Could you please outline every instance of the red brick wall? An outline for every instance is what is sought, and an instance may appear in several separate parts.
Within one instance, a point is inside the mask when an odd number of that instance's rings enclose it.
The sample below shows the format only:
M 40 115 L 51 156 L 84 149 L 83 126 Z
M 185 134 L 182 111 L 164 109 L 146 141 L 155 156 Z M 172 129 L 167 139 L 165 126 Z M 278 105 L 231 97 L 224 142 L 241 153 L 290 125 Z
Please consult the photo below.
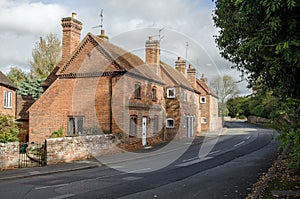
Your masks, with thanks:
M 8 88 L 1 85 L 0 86 L 0 113 L 6 115 L 13 115 L 11 116 L 15 117 L 16 105 L 16 92 L 13 90 Z M 12 107 L 10 108 L 4 108 L 4 91 L 12 92 Z

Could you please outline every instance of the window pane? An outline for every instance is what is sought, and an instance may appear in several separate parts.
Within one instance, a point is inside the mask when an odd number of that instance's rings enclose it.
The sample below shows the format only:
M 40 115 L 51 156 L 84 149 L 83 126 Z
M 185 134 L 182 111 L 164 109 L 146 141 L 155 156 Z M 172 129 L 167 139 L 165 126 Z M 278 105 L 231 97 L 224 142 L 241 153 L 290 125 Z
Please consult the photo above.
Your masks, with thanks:
M 84 118 L 82 117 L 78 117 L 77 120 L 77 134 L 81 135 L 82 133 L 83 135 L 83 126 Z
M 174 120 L 172 119 L 167 119 L 167 125 L 166 123 L 167 128 L 173 128 L 174 126 Z
M 129 132 L 130 130 L 129 135 L 132 136 L 136 136 L 137 124 L 137 118 L 134 116 L 130 118 L 130 127 Z
M 141 98 L 141 87 L 139 83 L 136 83 L 135 86 L 135 97 L 137 98 Z
M 152 88 L 152 100 L 156 100 L 157 99 L 156 96 L 156 88 Z
M 69 133 L 70 135 L 74 135 L 75 133 L 75 123 L 74 118 L 69 118 Z
M 154 125 L 153 123 L 154 127 L 153 126 L 154 133 L 158 133 L 158 116 L 154 116 Z

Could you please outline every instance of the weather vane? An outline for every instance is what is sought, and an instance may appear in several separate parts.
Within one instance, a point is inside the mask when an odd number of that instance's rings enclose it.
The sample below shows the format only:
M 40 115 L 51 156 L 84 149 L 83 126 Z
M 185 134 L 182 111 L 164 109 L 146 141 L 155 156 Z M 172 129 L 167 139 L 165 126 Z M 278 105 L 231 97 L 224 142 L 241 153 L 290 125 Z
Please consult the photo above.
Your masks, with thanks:
M 100 25 L 98 25 L 92 28 L 99 28 L 100 26 L 100 30 L 103 30 L 103 10 L 102 8 L 99 16 L 100 16 Z

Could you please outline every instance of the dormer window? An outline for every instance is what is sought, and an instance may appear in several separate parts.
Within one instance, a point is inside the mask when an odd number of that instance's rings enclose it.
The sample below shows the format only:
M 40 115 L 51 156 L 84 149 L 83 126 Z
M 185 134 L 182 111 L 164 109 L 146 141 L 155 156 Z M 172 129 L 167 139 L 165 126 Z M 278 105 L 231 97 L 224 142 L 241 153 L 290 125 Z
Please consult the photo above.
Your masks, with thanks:
M 173 118 L 167 118 L 166 123 L 166 128 L 174 128 L 175 127 L 174 120 Z
M 157 101 L 157 91 L 156 87 L 153 87 L 152 90 L 152 101 Z
M 206 103 L 206 97 L 205 96 L 201 96 L 200 99 L 200 103 Z
M 135 98 L 137 99 L 141 99 L 141 85 L 138 81 L 136 84 L 135 82 Z
M 176 92 L 175 93 L 175 88 L 168 88 L 167 91 L 167 98 L 175 98 Z

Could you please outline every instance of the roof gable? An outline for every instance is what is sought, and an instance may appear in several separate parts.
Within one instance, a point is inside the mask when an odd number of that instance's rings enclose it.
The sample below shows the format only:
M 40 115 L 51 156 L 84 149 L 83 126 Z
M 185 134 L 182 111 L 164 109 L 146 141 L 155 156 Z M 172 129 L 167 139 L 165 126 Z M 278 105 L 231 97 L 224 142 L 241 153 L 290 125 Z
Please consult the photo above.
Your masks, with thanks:
M 76 76 L 80 76 L 82 74 L 97 75 L 102 76 L 106 72 L 119 71 L 123 72 L 127 72 L 132 75 L 138 77 L 143 78 L 149 81 L 154 81 L 161 84 L 164 84 L 164 81 L 156 75 L 154 73 L 150 68 L 150 66 L 146 65 L 139 57 L 109 42 L 108 40 L 101 37 L 95 36 L 89 33 L 83 40 L 70 57 L 68 61 L 64 64 L 56 74 L 56 75 L 60 76 L 73 75 L 80 74 Z
M 4 85 L 4 86 L 14 89 L 15 90 L 18 88 L 3 74 L 0 70 L 0 84 Z

